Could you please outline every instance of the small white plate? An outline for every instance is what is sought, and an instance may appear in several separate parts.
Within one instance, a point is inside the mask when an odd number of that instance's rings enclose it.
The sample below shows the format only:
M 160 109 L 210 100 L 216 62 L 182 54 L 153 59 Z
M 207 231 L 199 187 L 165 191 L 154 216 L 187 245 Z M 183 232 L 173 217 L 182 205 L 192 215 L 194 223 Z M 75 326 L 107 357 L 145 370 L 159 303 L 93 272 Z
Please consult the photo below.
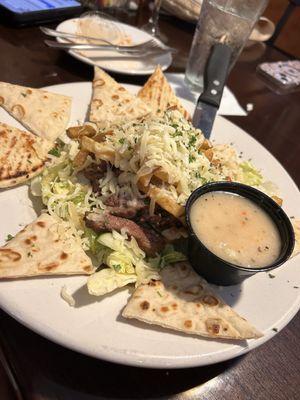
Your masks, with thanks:
M 157 65 L 161 66 L 162 70 L 166 70 L 172 63 L 172 55 L 168 53 L 158 56 L 152 56 L 136 58 L 132 58 L 113 51 L 78 51 L 68 50 L 69 54 L 82 61 L 88 64 L 101 67 L 106 70 L 119 73 L 134 75 L 149 75 L 153 73 Z M 127 35 L 132 38 L 134 44 L 141 43 L 154 38 L 152 36 L 145 32 L 129 25 L 114 21 L 115 24 Z M 65 21 L 59 24 L 56 29 L 59 31 L 70 33 L 76 33 L 77 29 L 77 24 L 78 18 L 74 18 Z M 58 41 L 62 43 L 67 41 L 65 39 L 57 38 Z
M 265 334 L 262 338 L 238 343 L 230 341 L 210 340 L 194 336 L 190 336 L 122 318 L 121 312 L 130 294 L 127 289 L 99 298 L 88 295 L 86 284 L 87 277 L 51 277 L 6 281 L 0 281 L 0 305 L 4 310 L 26 326 L 57 343 L 82 353 L 101 359 L 135 366 L 159 368 L 176 368 L 201 366 L 219 362 L 239 356 L 269 340 L 289 322 L 298 311 L 300 304 L 300 290 L 293 287 L 300 287 L 299 255 L 274 271 L 275 278 L 271 279 L 267 273 L 259 273 L 244 281 L 242 285 L 216 288 L 217 293 L 239 313 Z M 246 158 L 252 158 L 254 165 L 261 169 L 265 177 L 277 184 L 284 200 L 284 208 L 288 215 L 299 216 L 300 195 L 296 185 L 281 165 L 263 146 L 242 130 L 222 117 L 217 117 L 214 127 L 212 138 L 221 143 L 234 143 L 235 148 Z M 35 217 L 27 186 L 23 185 L 13 189 L 0 191 L 0 245 L 8 234 L 14 234 L 20 230 L 23 225 L 32 221 Z M 71 96 L 73 101 L 70 125 L 83 121 L 90 101 L 91 93 L 91 82 L 60 84 L 45 89 Z M 64 284 L 75 297 L 78 307 L 72 308 L 60 298 L 60 290 Z M 19 127 L 18 123 L 0 108 L 0 121 Z M 183 104 L 191 114 L 194 108 L 194 104 L 182 99 Z M 135 94 L 140 87 L 131 85 L 123 85 Z

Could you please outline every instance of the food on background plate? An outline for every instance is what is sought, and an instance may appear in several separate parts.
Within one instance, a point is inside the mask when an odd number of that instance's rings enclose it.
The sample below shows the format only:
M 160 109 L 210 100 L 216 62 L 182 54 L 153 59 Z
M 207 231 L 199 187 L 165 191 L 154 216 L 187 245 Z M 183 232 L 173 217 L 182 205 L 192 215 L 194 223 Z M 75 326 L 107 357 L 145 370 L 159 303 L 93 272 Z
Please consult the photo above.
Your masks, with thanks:
M 85 39 L 87 43 L 100 44 L 107 45 L 108 43 L 104 41 L 107 41 L 116 45 L 129 45 L 132 43 L 132 39 L 126 34 L 123 31 L 120 24 L 115 24 L 114 21 L 109 18 L 104 14 L 97 12 L 87 12 L 80 17 L 77 21 L 77 34 L 81 35 L 86 37 L 86 39 L 79 38 L 71 41 L 82 43 Z M 95 37 L 97 40 L 90 39 Z
M 91 261 L 82 248 L 80 243 L 72 230 L 58 218 L 45 214 L 41 214 L 36 220 L 28 225 L 14 237 L 9 240 L 6 245 L 0 248 L 0 278 L 21 278 L 34 276 L 49 275 L 91 274 L 94 270 Z
M 150 107 L 146 105 L 143 101 L 127 91 L 123 86 L 118 83 L 104 71 L 97 67 L 95 67 L 95 73 L 93 83 L 93 90 L 89 117 L 90 121 L 97 123 L 99 128 L 108 128 L 112 125 L 122 124 L 125 121 L 136 120 L 145 116 L 150 113 Z
M 292 219 L 292 224 L 294 229 L 295 237 L 295 246 L 291 257 L 293 257 L 300 253 L 300 220 L 298 220 Z
M 21 130 L 0 122 L 0 188 L 5 188 L 14 186 L 27 181 L 40 173 L 43 169 L 48 158 L 48 152 L 53 145 L 45 139 L 40 138 L 29 132 Z
M 282 243 L 279 231 L 271 217 L 260 207 L 252 201 L 239 195 L 223 192 L 209 192 L 200 196 L 193 204 L 190 211 L 190 219 L 193 230 L 198 238 L 206 248 L 219 257 L 224 260 L 243 267 L 258 268 L 264 267 L 273 263 L 278 257 L 280 253 Z
M 161 272 L 161 281 L 151 281 L 145 285 L 140 285 L 133 293 L 122 313 L 125 318 L 134 318 L 147 323 L 182 332 L 212 338 L 235 339 L 245 339 L 258 338 L 264 336 L 246 320 L 238 314 L 235 311 L 216 295 L 205 280 L 195 273 L 187 263 L 180 263 L 170 266 L 166 266 Z
M 176 109 L 188 120 L 190 119 L 189 113 L 184 109 L 164 75 L 162 70 L 160 66 L 157 66 L 154 72 L 147 81 L 143 87 L 138 93 L 138 97 L 143 100 L 146 104 L 150 105 L 153 113 L 160 116 L 169 108 Z
M 50 92 L 40 89 L 25 87 L 4 82 L 0 82 L 0 105 L 26 128 L 35 134 L 50 141 L 54 142 L 65 130 L 69 120 L 71 109 L 71 98 L 66 96 Z
M 185 202 L 193 190 L 207 182 L 232 180 L 251 185 L 272 195 L 276 194 L 274 187 L 265 181 L 259 171 L 249 162 L 240 160 L 234 149 L 228 145 L 213 145 L 205 139 L 200 130 L 194 128 L 177 109 L 169 109 L 162 115 L 155 115 L 151 107 L 160 104 L 159 93 L 164 94 L 156 85 L 150 85 L 161 73 L 158 69 L 144 88 L 152 103 L 147 105 L 139 98 L 131 94 L 99 68 L 95 68 L 91 105 L 90 120 L 82 126 L 67 128 L 67 135 L 61 135 L 51 154 L 51 161 L 39 176 L 35 177 L 30 185 L 32 194 L 41 198 L 46 210 L 41 216 L 0 249 L 0 277 L 23 277 L 48 274 L 91 274 L 87 280 L 87 289 L 91 295 L 100 296 L 111 292 L 118 288 L 134 283 L 137 289 L 124 312 L 125 317 L 141 319 L 134 301 L 141 291 L 147 295 L 158 284 L 161 288 L 164 302 L 169 296 L 177 302 L 180 312 L 171 317 L 169 312 L 167 321 L 158 312 L 145 317 L 145 321 L 185 332 L 217 337 L 238 338 L 260 337 L 259 333 L 236 314 L 210 291 L 208 284 L 192 272 L 189 266 L 177 264 L 187 260 L 184 249 L 186 234 L 184 223 Z M 191 279 L 201 281 L 200 301 L 195 304 L 195 292 L 193 287 L 191 298 L 168 292 L 168 281 L 174 278 L 173 284 L 184 291 Z M 205 309 L 205 322 L 201 316 L 191 318 L 193 306 Z M 74 306 L 74 300 L 65 287 L 61 296 Z M 170 101 L 178 105 L 173 93 L 167 90 Z M 187 323 L 185 327 L 180 326 L 185 312 Z M 164 309 L 165 304 L 156 303 Z M 186 280 L 181 273 L 187 273 Z M 163 78 L 162 85 L 167 86 Z

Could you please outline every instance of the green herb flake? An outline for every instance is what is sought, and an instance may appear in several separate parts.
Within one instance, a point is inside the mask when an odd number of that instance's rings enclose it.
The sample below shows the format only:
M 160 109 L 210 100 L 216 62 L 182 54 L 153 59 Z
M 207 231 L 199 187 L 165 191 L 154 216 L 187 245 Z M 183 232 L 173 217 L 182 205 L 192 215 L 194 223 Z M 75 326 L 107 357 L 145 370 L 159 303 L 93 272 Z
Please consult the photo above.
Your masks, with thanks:
M 195 145 L 197 139 L 195 135 L 192 135 L 189 140 L 188 146 L 191 147 Z
M 294 289 L 299 289 L 299 287 L 297 286 L 293 286 Z
M 195 157 L 191 155 L 189 155 L 189 163 L 191 163 L 195 161 Z
M 28 252 L 27 255 L 27 257 L 32 257 L 33 256 L 31 252 Z
M 161 297 L 163 297 L 161 293 L 158 291 L 157 290 L 157 294 Z
M 119 141 L 119 143 L 123 145 L 125 142 L 125 138 L 120 138 Z
M 198 179 L 202 178 L 201 177 L 200 173 L 198 171 L 196 172 L 195 173 L 195 177 Z
M 278 332 L 278 329 L 277 328 L 273 328 L 272 329 L 274 332 Z
M 276 276 L 270 273 L 268 274 L 269 278 L 271 278 L 272 279 L 276 277 Z
M 26 93 L 21 92 L 21 95 L 24 97 L 28 96 L 26 94 Z
M 32 164 L 32 161 L 29 159 L 26 161 L 30 164 Z
M 8 234 L 5 240 L 7 241 L 5 242 L 9 241 L 14 238 L 14 236 L 10 234 Z
M 60 157 L 61 153 L 60 149 L 59 149 L 55 147 L 51 149 L 51 150 L 47 153 L 56 157 Z
M 117 265 L 113 265 L 113 267 L 116 272 L 120 272 L 121 268 L 121 265 L 119 264 L 115 264 Z

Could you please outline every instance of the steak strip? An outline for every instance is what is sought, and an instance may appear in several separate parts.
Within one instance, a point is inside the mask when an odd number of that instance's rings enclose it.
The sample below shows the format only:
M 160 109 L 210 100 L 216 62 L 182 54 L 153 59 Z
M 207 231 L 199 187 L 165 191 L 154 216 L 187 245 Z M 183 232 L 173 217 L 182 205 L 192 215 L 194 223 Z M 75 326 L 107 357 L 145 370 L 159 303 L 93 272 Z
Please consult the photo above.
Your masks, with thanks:
M 120 197 L 116 195 L 110 195 L 104 202 L 105 205 L 109 207 L 109 213 L 113 215 L 125 218 L 132 219 L 136 217 L 139 211 L 143 210 L 147 207 L 143 201 L 139 199 L 128 199 Z
M 96 233 L 115 230 L 121 233 L 121 229 L 124 229 L 128 235 L 135 238 L 139 246 L 148 256 L 153 257 L 162 250 L 165 244 L 163 237 L 151 229 L 141 227 L 134 222 L 125 218 L 118 217 L 107 213 L 100 214 L 96 213 L 87 213 L 85 217 L 85 222 L 87 227 L 93 229 Z

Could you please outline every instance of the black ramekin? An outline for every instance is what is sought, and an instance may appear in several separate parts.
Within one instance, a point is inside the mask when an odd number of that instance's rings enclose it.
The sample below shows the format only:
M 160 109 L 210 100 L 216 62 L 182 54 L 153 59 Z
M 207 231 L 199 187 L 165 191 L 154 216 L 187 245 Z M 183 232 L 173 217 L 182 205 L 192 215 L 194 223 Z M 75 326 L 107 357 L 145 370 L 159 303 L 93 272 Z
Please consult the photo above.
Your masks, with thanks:
M 288 217 L 281 207 L 271 198 L 262 192 L 250 186 L 234 182 L 214 182 L 202 186 L 195 190 L 190 196 L 186 204 L 186 221 L 189 231 L 188 257 L 192 266 L 196 272 L 210 282 L 215 284 L 224 286 L 237 284 L 241 282 L 246 278 L 251 276 L 259 272 L 272 270 L 278 267 L 288 260 L 294 248 L 295 241 L 294 230 Z M 275 262 L 267 266 L 260 268 L 248 268 L 236 265 L 226 261 L 220 258 L 206 248 L 193 231 L 190 219 L 190 211 L 194 201 L 207 192 L 215 192 L 218 191 L 232 193 L 240 195 L 252 201 L 263 209 L 272 218 L 278 229 L 282 243 L 280 255 Z

